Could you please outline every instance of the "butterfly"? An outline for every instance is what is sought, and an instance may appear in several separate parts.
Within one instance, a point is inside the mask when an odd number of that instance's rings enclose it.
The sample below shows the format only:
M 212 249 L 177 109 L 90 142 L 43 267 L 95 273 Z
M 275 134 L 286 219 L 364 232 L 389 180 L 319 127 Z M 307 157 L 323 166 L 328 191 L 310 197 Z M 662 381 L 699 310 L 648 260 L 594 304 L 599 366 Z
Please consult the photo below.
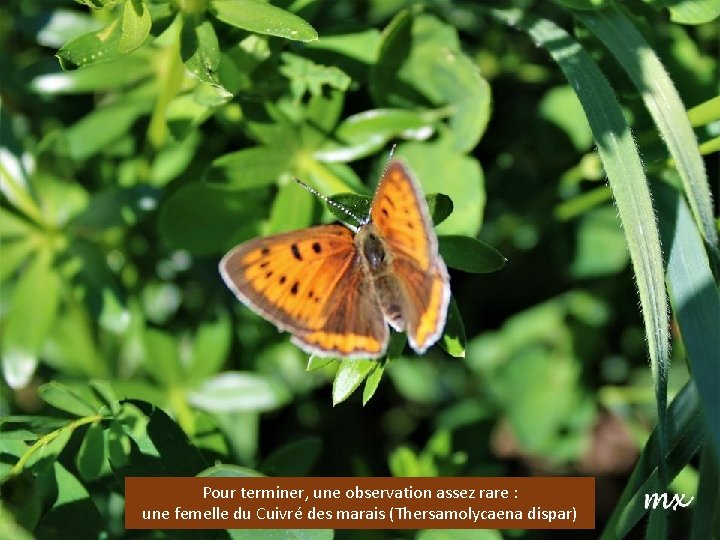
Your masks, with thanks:
M 385 354 L 389 338 L 388 325 L 399 332 L 406 331 L 409 343 L 416 352 L 423 353 L 438 340 L 444 328 L 450 296 L 449 275 L 438 250 L 438 242 L 421 189 L 408 168 L 401 160 L 394 159 L 386 166 L 372 201 L 369 214 L 356 229 L 337 224 L 323 225 L 248 241 L 235 247 L 220 262 L 219 269 L 223 280 L 241 302 L 274 324 L 279 330 L 291 332 L 293 342 L 303 350 L 319 356 L 349 358 L 377 358 Z

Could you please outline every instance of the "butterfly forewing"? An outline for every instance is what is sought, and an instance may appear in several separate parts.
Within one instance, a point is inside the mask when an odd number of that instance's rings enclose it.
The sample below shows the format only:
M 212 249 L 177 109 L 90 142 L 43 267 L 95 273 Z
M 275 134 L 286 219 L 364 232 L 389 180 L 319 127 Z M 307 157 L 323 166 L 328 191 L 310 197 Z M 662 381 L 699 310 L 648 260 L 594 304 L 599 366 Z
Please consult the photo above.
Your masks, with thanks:
M 400 161 L 391 161 L 379 183 L 371 208 L 371 220 L 387 245 L 396 253 L 403 253 L 417 264 L 420 269 L 429 271 L 437 251 L 437 242 L 429 216 L 425 200 L 419 187 L 411 176 L 409 171 Z
M 387 330 L 377 301 L 370 293 L 357 297 L 357 293 L 368 286 L 359 264 L 352 232 L 341 225 L 326 225 L 249 241 L 236 247 L 220 263 L 221 273 L 226 283 L 243 303 L 272 322 L 279 328 L 293 333 L 296 341 L 308 351 L 326 356 L 331 355 L 349 356 L 353 355 L 378 356 L 384 349 L 387 338 Z M 350 311 L 351 301 L 357 304 L 355 311 Z

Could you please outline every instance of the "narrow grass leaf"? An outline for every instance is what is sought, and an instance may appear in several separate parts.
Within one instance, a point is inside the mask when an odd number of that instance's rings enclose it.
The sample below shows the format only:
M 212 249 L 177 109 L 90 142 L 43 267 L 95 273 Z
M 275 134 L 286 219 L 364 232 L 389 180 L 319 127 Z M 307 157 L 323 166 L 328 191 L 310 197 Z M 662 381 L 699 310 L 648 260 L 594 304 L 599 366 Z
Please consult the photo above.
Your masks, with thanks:
M 528 16 L 516 10 L 507 11 L 493 10 L 494 15 L 512 26 L 518 26 L 528 33 L 536 43 L 546 48 L 575 90 L 588 118 L 613 194 L 624 229 L 638 288 L 657 400 L 660 455 L 666 455 L 667 367 L 669 352 L 668 306 L 664 283 L 664 268 L 658 230 L 649 190 L 640 158 L 631 133 L 613 90 L 593 59 L 574 38 L 552 21 Z M 667 483 L 664 461 L 658 462 L 661 491 Z
M 655 52 L 642 35 L 617 5 L 611 3 L 603 9 L 588 11 L 576 11 L 575 15 L 604 43 L 624 69 L 640 93 L 646 106 L 659 130 L 677 167 L 693 214 L 709 246 L 717 253 L 718 238 L 713 216 L 712 200 L 703 160 L 698 148 L 697 140 L 678 92 Z
M 691 369 L 691 375 L 698 390 L 700 405 L 708 430 L 716 451 L 716 459 L 720 464 L 720 396 L 718 389 L 720 374 L 720 295 L 711 270 L 710 263 L 701 238 L 684 200 L 676 190 L 664 184 L 657 184 L 656 198 L 661 218 L 660 224 L 667 253 L 667 264 L 666 279 L 670 300 Z

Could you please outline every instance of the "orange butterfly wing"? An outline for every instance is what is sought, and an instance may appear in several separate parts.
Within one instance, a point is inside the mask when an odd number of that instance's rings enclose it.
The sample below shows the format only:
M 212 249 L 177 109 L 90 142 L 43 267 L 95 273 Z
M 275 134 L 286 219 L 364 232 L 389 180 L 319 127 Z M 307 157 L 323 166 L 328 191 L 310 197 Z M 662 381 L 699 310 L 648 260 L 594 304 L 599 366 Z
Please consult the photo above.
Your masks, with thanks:
M 291 332 L 296 343 L 309 352 L 325 356 L 336 355 L 348 357 L 377 357 L 383 353 L 387 344 L 388 332 L 377 298 L 372 293 L 372 288 L 359 263 L 352 232 L 341 225 L 326 225 L 248 241 L 231 250 L 220 263 L 220 272 L 227 285 L 243 303 L 276 325 L 279 329 Z
M 393 272 L 403 300 L 402 310 L 410 345 L 421 354 L 439 338 L 444 328 L 450 296 L 449 278 L 446 267 L 438 252 L 437 240 L 422 191 L 408 169 L 402 162 L 395 160 L 389 164 L 380 182 L 371 207 L 371 220 L 393 256 Z

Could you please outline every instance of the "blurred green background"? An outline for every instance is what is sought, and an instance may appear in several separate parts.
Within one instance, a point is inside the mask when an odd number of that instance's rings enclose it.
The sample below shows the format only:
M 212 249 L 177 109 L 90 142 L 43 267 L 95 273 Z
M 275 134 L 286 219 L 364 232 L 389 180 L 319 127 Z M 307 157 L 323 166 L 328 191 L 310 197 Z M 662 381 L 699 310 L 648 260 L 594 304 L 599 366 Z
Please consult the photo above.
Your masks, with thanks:
M 0 521 L 20 539 L 28 531 L 40 538 L 63 538 L 76 515 L 57 501 L 70 488 L 92 519 L 72 537 L 144 537 L 123 531 L 121 479 L 141 418 L 154 418 L 169 430 L 176 421 L 207 466 L 220 462 L 236 473 L 249 470 L 272 475 L 353 476 L 591 475 L 597 477 L 597 530 L 564 536 L 595 538 L 603 528 L 656 421 L 656 405 L 641 314 L 625 239 L 588 123 L 576 94 L 550 57 L 527 36 L 492 17 L 484 4 L 469 1 L 307 0 L 260 2 L 221 0 L 187 2 L 11 0 L 0 5 L 0 112 L 2 381 L 0 385 L 0 477 L 6 478 Z M 377 362 L 310 359 L 272 326 L 239 304 L 221 281 L 216 265 L 227 250 L 246 239 L 335 220 L 325 205 L 291 181 L 296 176 L 328 196 L 349 192 L 370 196 L 394 143 L 427 192 L 450 197 L 453 212 L 437 226 L 456 304 L 443 342 L 419 358 L 395 336 L 387 359 Z M 704 2 L 628 2 L 625 14 L 662 60 L 687 109 L 718 95 L 718 25 L 712 2 L 695 21 L 683 9 Z M 570 7 L 593 8 L 592 2 L 518 2 L 512 6 L 562 25 L 591 53 L 614 88 L 640 149 L 651 185 L 674 180 L 666 148 L 634 85 L 599 41 L 575 17 Z M 558 538 L 558 532 L 481 532 L 335 531 L 336 538 Z M 676 325 L 668 385 L 673 396 L 690 376 Z M 41 460 L 18 463 L 32 443 L 65 426 Z M 697 493 L 697 459 L 674 478 L 675 491 Z M 671 517 L 670 537 L 683 537 L 693 513 L 680 511 Z M 718 120 L 696 128 L 699 143 L 718 141 Z M 705 167 L 717 201 L 718 162 L 711 147 Z M 159 406 L 170 418 L 154 416 L 139 402 L 126 410 L 126 397 Z M 306 539 L 329 538 L 326 531 L 308 531 Z M 31 504 L 27 489 L 42 496 Z

